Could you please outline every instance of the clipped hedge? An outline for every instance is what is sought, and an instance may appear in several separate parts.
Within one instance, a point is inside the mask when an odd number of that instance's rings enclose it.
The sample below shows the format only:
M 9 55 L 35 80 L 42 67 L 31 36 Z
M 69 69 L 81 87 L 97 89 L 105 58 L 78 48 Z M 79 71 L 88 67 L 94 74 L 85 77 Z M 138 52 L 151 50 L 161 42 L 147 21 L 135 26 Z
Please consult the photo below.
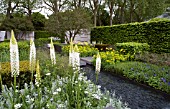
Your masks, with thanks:
M 150 51 L 159 53 L 160 52 L 166 52 L 170 53 L 170 21 L 166 20 L 168 21 L 154 21 L 138 23 L 133 23 L 117 25 L 112 26 L 108 26 L 92 28 L 91 33 L 91 41 L 104 42 L 102 43 L 110 44 L 114 45 L 113 44 L 125 42 L 131 42 L 148 43 L 150 46 Z
M 146 43 L 140 43 L 132 42 L 128 42 L 126 43 L 116 43 L 116 49 L 124 54 L 125 54 L 129 53 L 131 55 L 135 55 L 137 53 L 143 53 L 144 51 L 148 51 L 149 49 L 149 45 Z
M 20 61 L 20 67 L 19 65 L 20 69 L 20 74 L 17 78 L 17 84 L 18 82 L 21 87 L 24 86 L 24 83 L 29 83 L 31 79 L 31 74 L 29 70 L 29 61 Z M 7 86 L 11 86 L 11 83 L 13 83 L 13 77 L 11 77 L 11 69 L 10 62 L 2 62 L 1 65 L 1 69 L 0 73 L 2 77 L 3 84 L 6 84 Z
M 44 38 L 54 37 L 58 37 L 61 38 L 61 42 L 64 42 L 64 37 L 62 37 L 58 34 L 56 34 L 46 31 L 35 31 L 35 39 Z M 64 35 L 63 34 L 63 36 L 64 36 Z
M 18 44 L 19 54 L 19 58 L 21 61 L 24 60 L 28 60 L 29 58 L 29 50 L 30 48 L 29 41 L 19 41 Z M 0 61 L 2 62 L 6 62 L 10 61 L 10 50 L 9 46 L 10 48 L 10 43 L 8 42 L 3 42 L 1 43 L 0 44 Z
M 46 44 L 50 43 L 51 39 L 49 38 L 40 38 L 38 39 L 37 39 L 33 42 L 35 42 L 35 46 L 38 47 L 44 46 Z

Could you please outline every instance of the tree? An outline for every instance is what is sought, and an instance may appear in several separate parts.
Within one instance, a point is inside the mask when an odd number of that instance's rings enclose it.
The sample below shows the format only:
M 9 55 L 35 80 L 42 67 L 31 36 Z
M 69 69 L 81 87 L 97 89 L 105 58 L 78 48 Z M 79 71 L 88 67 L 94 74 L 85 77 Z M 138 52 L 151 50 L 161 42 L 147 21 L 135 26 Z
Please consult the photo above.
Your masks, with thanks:
M 93 19 L 94 27 L 98 26 L 97 25 L 97 14 L 99 7 L 102 3 L 103 0 L 89 0 L 89 4 L 91 9 L 93 13 Z
M 20 3 L 20 7 L 23 8 L 25 14 L 26 13 L 28 16 L 30 20 L 31 18 L 31 16 L 33 12 L 33 10 L 41 9 L 42 7 L 42 0 L 20 0 L 21 2 Z
M 46 24 L 46 29 L 51 32 L 54 33 L 61 34 L 59 35 L 65 34 L 66 38 L 66 40 L 69 44 L 69 39 L 73 38 L 74 41 L 74 37 L 75 38 L 77 34 L 81 33 L 84 29 L 89 29 L 91 25 L 91 19 L 90 17 L 85 10 L 81 9 L 75 9 L 73 10 L 68 10 L 64 12 L 60 12 L 56 14 L 51 15 L 49 18 L 49 19 Z M 67 33 L 69 34 L 66 34 Z
M 114 12 L 116 9 L 116 0 L 106 0 L 106 3 L 109 9 L 109 18 L 110 26 L 112 26 L 113 20 L 113 16 Z
M 14 11 L 18 6 L 20 2 L 20 0 L 0 0 L 0 6 L 1 6 L 0 10 L 2 13 L 6 13 L 6 17 L 9 19 L 12 18 L 12 13 L 13 15 Z
M 32 14 L 32 22 L 35 30 L 44 30 L 46 20 L 45 16 L 38 12 L 36 12 Z
M 53 13 L 57 13 L 64 9 L 64 5 L 68 4 L 67 3 L 67 0 L 43 0 L 44 2 L 47 6 L 45 8 L 53 12 Z
M 17 33 L 16 34 L 22 31 L 23 32 L 32 31 L 34 29 L 33 25 L 31 21 L 25 17 L 21 18 L 20 17 L 17 17 L 9 19 L 8 18 L 3 21 L 1 26 L 0 27 L 1 30 L 9 31 L 13 30 Z
M 68 0 L 68 4 L 70 8 L 71 9 L 84 8 L 86 5 L 88 0 Z

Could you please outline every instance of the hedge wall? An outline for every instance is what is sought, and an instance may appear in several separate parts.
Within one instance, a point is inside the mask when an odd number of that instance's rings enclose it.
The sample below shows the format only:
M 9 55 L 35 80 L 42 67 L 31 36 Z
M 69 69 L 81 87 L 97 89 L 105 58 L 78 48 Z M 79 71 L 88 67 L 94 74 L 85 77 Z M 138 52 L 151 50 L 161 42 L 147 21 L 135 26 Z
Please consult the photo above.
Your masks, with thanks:
M 35 31 L 35 39 L 44 38 L 54 37 L 58 37 L 61 38 L 61 42 L 65 41 L 64 40 L 64 37 L 61 37 L 60 35 L 48 32 L 49 31 Z
M 170 21 L 149 21 L 151 22 L 133 23 L 125 24 L 110 26 L 100 27 L 92 28 L 91 33 L 91 41 L 98 41 L 102 42 L 106 44 L 112 44 L 126 42 L 133 42 L 148 43 L 150 46 L 150 50 L 153 52 L 158 52 L 158 53 L 162 52 L 166 52 L 170 53 Z

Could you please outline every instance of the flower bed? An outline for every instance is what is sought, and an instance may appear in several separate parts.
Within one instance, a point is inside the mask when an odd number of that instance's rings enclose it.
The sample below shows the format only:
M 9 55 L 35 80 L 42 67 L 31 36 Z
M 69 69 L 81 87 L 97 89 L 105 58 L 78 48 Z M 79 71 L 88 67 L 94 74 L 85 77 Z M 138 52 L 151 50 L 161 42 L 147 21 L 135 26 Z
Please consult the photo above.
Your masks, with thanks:
M 84 46 L 79 45 L 78 47 L 80 54 L 81 57 L 93 56 L 93 55 L 97 54 L 98 50 L 98 49 L 88 45 L 82 45 Z M 70 47 L 71 46 L 67 45 L 62 47 L 62 51 L 63 53 L 68 55 Z

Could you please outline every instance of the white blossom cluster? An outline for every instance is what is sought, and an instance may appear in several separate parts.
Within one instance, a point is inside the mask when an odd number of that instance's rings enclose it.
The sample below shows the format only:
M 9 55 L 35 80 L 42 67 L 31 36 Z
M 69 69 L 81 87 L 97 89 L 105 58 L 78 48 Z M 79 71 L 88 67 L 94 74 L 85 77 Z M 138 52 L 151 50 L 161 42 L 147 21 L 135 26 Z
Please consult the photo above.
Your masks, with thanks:
M 77 46 L 76 44 L 74 48 L 73 45 L 72 38 L 70 44 L 69 57 L 69 65 L 71 65 L 75 70 L 79 71 L 80 69 L 80 54 Z

